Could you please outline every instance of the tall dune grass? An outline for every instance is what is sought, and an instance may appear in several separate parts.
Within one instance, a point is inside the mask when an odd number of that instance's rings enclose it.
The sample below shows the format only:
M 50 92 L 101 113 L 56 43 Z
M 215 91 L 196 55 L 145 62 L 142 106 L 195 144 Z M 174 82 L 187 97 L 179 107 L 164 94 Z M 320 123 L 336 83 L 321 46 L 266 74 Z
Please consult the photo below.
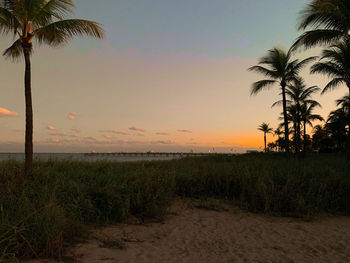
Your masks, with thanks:
M 131 216 L 136 216 L 142 220 L 147 217 L 162 218 L 174 197 L 179 196 L 201 198 L 213 197 L 231 200 L 249 211 L 285 215 L 302 216 L 323 212 L 350 214 L 350 168 L 342 156 L 329 155 L 321 156 L 310 156 L 304 159 L 286 159 L 278 155 L 245 155 L 232 157 L 218 156 L 191 158 L 162 162 L 115 163 L 107 162 L 88 163 L 67 161 L 63 162 L 35 162 L 33 178 L 25 178 L 22 173 L 23 163 L 10 161 L 0 163 L 0 261 L 44 257 L 60 257 L 65 246 L 83 235 L 89 225 L 100 225 L 122 221 Z

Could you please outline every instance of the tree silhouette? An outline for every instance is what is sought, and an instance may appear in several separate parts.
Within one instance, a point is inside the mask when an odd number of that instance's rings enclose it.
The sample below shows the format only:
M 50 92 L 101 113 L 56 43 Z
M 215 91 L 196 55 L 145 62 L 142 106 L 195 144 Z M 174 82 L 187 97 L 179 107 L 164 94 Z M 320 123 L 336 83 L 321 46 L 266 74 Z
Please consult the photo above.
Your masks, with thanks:
M 251 90 L 251 95 L 256 94 L 265 89 L 271 88 L 274 85 L 278 84 L 281 90 L 283 109 L 284 122 L 285 142 L 286 152 L 289 153 L 290 152 L 289 145 L 289 133 L 287 111 L 286 86 L 295 81 L 300 71 L 310 62 L 316 58 L 312 57 L 299 61 L 298 59 L 292 60 L 291 51 L 286 52 L 279 48 L 274 48 L 269 50 L 267 55 L 260 59 L 258 65 L 249 68 L 249 70 L 265 75 L 268 79 L 261 80 L 253 83 Z
M 258 128 L 258 130 L 262 131 L 264 134 L 264 144 L 265 150 L 263 151 L 267 152 L 267 140 L 266 136 L 268 133 L 272 133 L 273 130 L 270 126 L 269 128 L 269 124 L 265 123 L 262 123 Z
M 0 0 L 0 33 L 5 34 L 12 33 L 16 39 L 10 47 L 6 49 L 3 55 L 16 60 L 24 57 L 25 63 L 25 94 L 26 116 L 25 151 L 25 174 L 32 174 L 33 148 L 33 114 L 31 84 L 31 56 L 33 49 L 33 40 L 40 44 L 46 44 L 50 46 L 59 46 L 65 44 L 75 36 L 81 36 L 85 35 L 97 38 L 104 38 L 104 31 L 98 23 L 92 21 L 80 19 L 64 19 L 64 17 L 73 11 L 74 5 L 72 0 Z

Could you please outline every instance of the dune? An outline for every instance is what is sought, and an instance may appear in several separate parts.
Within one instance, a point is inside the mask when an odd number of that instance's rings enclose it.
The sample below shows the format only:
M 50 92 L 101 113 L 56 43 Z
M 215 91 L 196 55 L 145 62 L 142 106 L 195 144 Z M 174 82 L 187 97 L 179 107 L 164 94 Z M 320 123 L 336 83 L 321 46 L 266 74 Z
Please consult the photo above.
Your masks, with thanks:
M 169 215 L 162 222 L 146 221 L 141 224 L 135 217 L 127 224 L 120 224 L 95 230 L 88 241 L 69 249 L 63 262 L 77 262 L 96 263 L 100 262 L 109 263 L 116 262 L 120 263 L 149 262 L 172 262 L 176 263 L 187 262 L 191 263 L 208 262 L 324 262 L 350 262 L 350 217 L 323 215 L 310 219 L 284 218 L 248 213 L 219 200 L 201 201 L 195 201 L 187 199 L 177 199 L 169 211 Z

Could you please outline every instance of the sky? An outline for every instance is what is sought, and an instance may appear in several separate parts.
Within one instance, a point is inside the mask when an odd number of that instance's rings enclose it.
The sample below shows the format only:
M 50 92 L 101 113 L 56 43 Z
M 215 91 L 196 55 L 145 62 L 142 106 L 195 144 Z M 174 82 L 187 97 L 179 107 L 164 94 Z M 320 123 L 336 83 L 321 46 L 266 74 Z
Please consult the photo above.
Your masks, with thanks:
M 263 122 L 267 122 L 274 128 L 278 127 L 281 108 L 271 108 L 272 104 L 279 99 L 278 87 L 250 97 L 250 85 L 262 77 L 246 70 L 257 63 L 258 59 L 274 46 L 289 48 L 299 34 L 297 27 L 300 12 L 309 0 L 267 0 L 261 1 L 213 0 L 75 0 L 76 7 L 73 17 L 93 20 L 101 23 L 106 32 L 106 39 L 101 41 L 87 38 L 77 38 L 61 49 L 35 45 L 32 60 L 32 84 L 34 115 L 34 152 L 147 151 L 197 151 L 243 152 L 249 149 L 260 149 L 263 145 L 263 134 L 256 129 Z M 24 127 L 25 123 L 24 92 L 24 62 L 14 63 L 0 56 L 0 152 L 20 152 L 24 150 Z M 336 107 L 334 101 L 346 93 L 346 88 L 342 87 L 331 93 L 315 97 L 324 107 L 317 112 L 325 118 Z M 316 75 L 310 76 L 307 68 L 302 74 L 310 86 L 317 85 L 323 89 L 328 78 Z M 5 50 L 13 41 L 12 37 L 0 36 L 0 49 Z M 321 48 L 296 54 L 300 58 L 320 53 Z M 277 139 L 269 134 L 269 141 Z

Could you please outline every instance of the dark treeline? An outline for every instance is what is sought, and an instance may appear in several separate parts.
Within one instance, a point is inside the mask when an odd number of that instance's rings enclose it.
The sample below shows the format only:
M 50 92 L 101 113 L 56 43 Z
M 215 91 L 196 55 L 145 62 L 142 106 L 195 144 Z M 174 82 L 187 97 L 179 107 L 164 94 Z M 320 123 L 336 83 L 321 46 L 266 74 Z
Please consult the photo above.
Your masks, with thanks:
M 350 1 L 344 0 L 313 0 L 301 13 L 301 21 L 298 29 L 305 31 L 295 42 L 288 51 L 278 48 L 274 48 L 268 51 L 267 55 L 261 58 L 256 66 L 248 69 L 265 76 L 262 80 L 253 83 L 251 91 L 253 95 L 263 90 L 278 86 L 282 100 L 275 102 L 273 106 L 282 106 L 283 110 L 280 118 L 282 122 L 274 132 L 279 137 L 276 141 L 266 145 L 266 133 L 272 133 L 272 128 L 264 122 L 258 129 L 264 132 L 265 144 L 265 151 L 306 152 L 347 152 L 348 159 L 350 159 L 350 44 L 350 26 Z M 337 108 L 324 119 L 315 112 L 321 105 L 312 97 L 318 93 L 324 94 L 334 89 L 342 86 L 346 88 L 348 92 L 336 101 Z M 299 74 L 301 70 L 311 63 L 310 74 L 321 74 L 330 78 L 328 84 L 321 89 L 316 86 L 308 87 Z M 310 57 L 303 60 L 293 59 L 294 53 L 302 48 L 306 49 L 315 47 L 323 45 L 324 49 L 319 57 Z M 321 121 L 319 125 L 313 126 L 314 121 Z

